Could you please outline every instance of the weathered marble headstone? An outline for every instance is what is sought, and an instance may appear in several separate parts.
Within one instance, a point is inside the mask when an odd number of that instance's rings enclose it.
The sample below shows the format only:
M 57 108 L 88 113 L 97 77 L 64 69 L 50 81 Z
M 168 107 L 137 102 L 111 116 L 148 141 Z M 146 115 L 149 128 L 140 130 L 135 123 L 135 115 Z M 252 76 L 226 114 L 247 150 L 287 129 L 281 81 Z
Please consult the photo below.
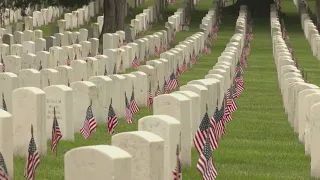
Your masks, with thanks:
M 33 125 L 33 129 L 34 137 L 37 147 L 38 151 L 41 155 L 45 155 L 47 152 L 47 143 L 46 134 L 45 127 L 46 129 L 45 115 L 45 111 L 46 107 L 45 102 L 45 93 L 41 89 L 34 87 L 16 88 L 12 93 L 12 114 L 14 114 L 13 119 L 13 155 L 18 156 L 27 157 L 28 151 L 27 151 L 31 137 L 31 125 Z M 28 119 L 28 121 L 25 120 Z
M 125 117 L 125 100 L 124 96 L 125 90 L 125 77 L 121 75 L 115 74 L 111 75 L 108 76 L 113 80 L 114 96 L 112 99 L 113 107 L 118 117 Z
M 147 107 L 147 103 L 148 93 L 149 89 L 148 88 L 149 85 L 148 78 L 147 74 L 141 71 L 137 71 L 130 73 L 133 74 L 137 77 L 137 81 L 138 85 L 135 85 L 135 95 L 137 103 L 139 107 Z
M 319 166 L 320 157 L 319 153 L 320 149 L 319 143 L 317 143 L 319 135 L 320 135 L 319 130 L 320 128 L 319 121 L 320 103 L 316 103 L 311 107 L 310 118 L 310 122 L 311 122 L 310 126 L 312 127 L 311 132 L 311 143 L 310 141 L 311 147 L 311 177 L 319 178 L 320 176 L 320 164 Z
M 13 126 L 12 115 L 9 113 L 1 109 L 0 110 L 0 140 L 1 142 L 0 147 L 0 151 L 3 157 L 8 173 L 9 178 L 12 178 L 12 180 L 14 176 L 13 156 L 13 135 L 12 137 L 13 131 Z
M 112 137 L 111 144 L 124 150 L 128 152 L 132 157 L 132 180 L 140 180 L 144 178 L 152 180 L 164 179 L 163 174 L 164 176 L 164 140 L 159 136 L 149 132 L 145 131 L 133 131 L 129 132 L 118 133 Z
M 73 117 L 73 113 L 69 113 L 69 112 L 73 112 L 73 91 L 70 87 L 63 85 L 52 85 L 45 88 L 44 87 L 44 91 L 46 95 L 46 135 L 47 139 L 50 139 L 52 135 L 52 130 L 54 113 L 54 109 L 55 111 L 59 126 L 62 133 L 62 139 L 67 140 L 74 140 L 74 132 Z
M 104 179 L 106 178 L 110 179 L 125 180 L 132 180 L 132 157 L 129 153 L 122 149 L 114 146 L 104 145 L 99 145 L 95 146 L 88 146 L 75 148 L 69 151 L 65 155 L 64 160 L 64 164 L 65 168 L 64 175 L 65 180 L 71 180 L 78 179 L 76 180 L 99 179 Z M 94 169 L 94 171 L 91 170 Z
M 85 61 L 81 60 L 75 60 L 71 61 L 71 68 L 72 66 L 74 77 L 73 75 L 74 81 L 76 81 L 87 80 L 88 79 L 87 74 L 87 66 Z
M 0 93 L 3 94 L 3 101 L 0 103 L 2 108 L 5 105 L 3 104 L 4 102 L 7 108 L 7 111 L 11 113 L 12 111 L 12 95 L 11 95 L 13 90 L 19 87 L 19 80 L 17 75 L 13 73 L 9 72 L 3 72 L 5 73 L 0 73 L 0 85 L 1 83 L 0 89 Z
M 24 69 L 31 69 L 29 68 L 36 69 L 40 69 L 38 68 L 39 66 L 37 63 L 36 59 L 36 55 L 31 53 L 27 53 L 22 55 L 21 68 Z
M 56 41 L 56 37 L 52 36 L 49 36 L 45 38 L 46 42 L 46 50 L 48 50 L 52 47 L 57 45 Z
M 183 167 L 190 167 L 191 165 L 191 147 L 190 124 L 191 120 L 190 113 L 185 113 L 191 111 L 190 106 L 190 99 L 180 94 L 163 94 L 165 95 L 160 95 L 154 98 L 153 111 L 154 115 L 168 115 L 173 117 L 177 119 L 181 124 L 181 163 Z
M 65 65 L 61 65 L 63 66 L 59 66 L 55 68 L 58 72 L 57 84 L 62 85 L 70 86 L 71 83 L 74 82 L 74 78 L 73 69 L 72 67 Z
M 73 92 L 73 114 L 74 132 L 79 132 L 82 127 L 83 127 L 84 121 L 86 117 L 86 111 L 92 101 L 92 107 L 93 115 L 95 115 L 97 111 L 96 103 L 97 101 L 97 88 L 94 83 L 87 81 L 77 81 L 72 83 L 71 83 L 70 87 L 72 88 Z
M 41 88 L 40 85 L 40 72 L 38 70 L 32 69 L 22 69 L 21 71 L 20 69 L 18 76 L 19 74 L 19 87 L 34 87 Z
M 14 55 L 8 55 L 10 56 L 6 56 L 3 58 L 5 66 L 5 71 L 7 72 L 11 72 L 15 74 L 18 74 L 21 69 L 21 57 Z
M 145 116 L 139 120 L 138 130 L 141 131 L 147 131 L 155 134 L 159 136 L 163 139 L 164 139 L 164 179 L 174 179 L 172 171 L 176 166 L 176 152 L 177 146 L 180 142 L 180 138 L 181 126 L 180 122 L 174 118 L 170 116 L 164 115 L 153 115 L 149 116 Z
M 97 106 L 96 121 L 99 123 L 105 123 L 106 118 L 106 114 L 107 114 L 109 110 L 109 106 L 111 102 L 111 98 L 113 98 L 114 92 L 115 94 L 113 87 L 113 83 L 112 79 L 106 76 L 94 76 L 89 78 L 89 81 L 95 84 L 97 88 Z
M 200 109 L 200 97 L 198 94 L 191 91 L 175 91 L 177 92 L 172 92 L 175 93 L 181 94 L 183 95 L 190 99 L 190 107 L 192 110 L 190 113 L 191 117 L 191 121 L 190 126 L 191 131 L 190 135 L 192 140 L 199 126 L 202 119 L 203 118 L 199 118 L 201 110 Z M 191 141 L 191 145 L 193 145 L 193 141 Z M 204 116 L 204 115 L 205 114 L 201 115 Z
M 41 89 L 43 89 L 48 86 L 55 85 L 57 84 L 58 75 L 58 71 L 54 69 L 43 69 L 41 70 L 40 71 L 40 85 Z

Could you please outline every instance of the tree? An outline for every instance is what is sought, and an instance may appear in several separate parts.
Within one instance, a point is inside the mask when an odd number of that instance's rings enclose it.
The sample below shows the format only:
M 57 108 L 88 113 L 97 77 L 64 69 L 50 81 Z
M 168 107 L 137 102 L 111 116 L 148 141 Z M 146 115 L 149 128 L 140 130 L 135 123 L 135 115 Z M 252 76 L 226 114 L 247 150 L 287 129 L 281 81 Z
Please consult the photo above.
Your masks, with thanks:
M 249 11 L 255 16 L 269 16 L 270 14 L 270 4 L 273 4 L 274 2 L 274 0 L 237 0 L 237 1 L 234 5 L 235 7 L 233 8 L 238 9 L 235 11 L 238 11 L 240 6 L 243 5 L 247 5 L 248 7 L 248 11 Z
M 316 17 L 317 21 L 317 25 L 316 23 L 318 31 L 320 30 L 320 0 L 316 0 L 316 15 L 317 19 Z
M 118 30 L 122 30 L 124 29 L 125 19 L 125 12 L 126 0 L 104 0 L 104 22 L 102 30 L 100 37 L 101 38 L 104 33 L 112 33 Z

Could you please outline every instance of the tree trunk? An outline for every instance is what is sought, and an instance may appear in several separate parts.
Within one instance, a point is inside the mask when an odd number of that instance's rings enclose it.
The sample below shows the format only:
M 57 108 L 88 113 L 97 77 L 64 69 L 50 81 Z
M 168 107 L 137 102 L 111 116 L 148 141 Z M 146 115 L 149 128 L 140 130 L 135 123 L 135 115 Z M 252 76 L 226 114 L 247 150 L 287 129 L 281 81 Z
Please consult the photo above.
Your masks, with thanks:
M 319 32 L 320 28 L 320 0 L 316 0 L 316 11 L 317 23 L 318 24 L 316 25 Z
M 99 39 L 101 40 L 103 36 L 103 34 L 108 33 L 113 33 L 117 31 L 118 30 L 124 30 L 125 18 L 125 6 L 126 0 L 104 0 L 104 22 L 103 26 Z
M 248 10 L 253 14 L 251 15 L 258 16 L 269 16 L 270 14 L 270 4 L 274 3 L 274 0 L 260 0 L 262 1 L 256 0 L 237 0 L 236 6 L 244 5 L 248 5 Z

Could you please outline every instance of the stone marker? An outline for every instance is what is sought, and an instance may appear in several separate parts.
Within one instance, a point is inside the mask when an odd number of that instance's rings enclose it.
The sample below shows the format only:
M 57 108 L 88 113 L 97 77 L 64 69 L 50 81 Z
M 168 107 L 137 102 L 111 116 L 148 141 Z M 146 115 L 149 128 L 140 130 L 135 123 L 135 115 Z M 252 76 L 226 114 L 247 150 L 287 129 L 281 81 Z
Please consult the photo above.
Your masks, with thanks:
M 64 161 L 64 176 L 65 180 L 84 180 L 93 179 L 97 180 L 101 179 L 128 180 L 132 180 L 132 156 L 127 152 L 118 147 L 106 145 L 99 145 L 95 146 L 86 146 L 75 148 L 69 151 L 65 154 Z
M 46 93 L 46 133 L 47 139 L 51 139 L 52 135 L 53 117 L 54 115 L 53 111 L 55 107 L 56 116 L 60 129 L 62 133 L 62 139 L 66 140 L 70 140 L 73 141 L 74 139 L 74 133 L 73 120 L 72 122 L 73 117 L 73 113 L 69 113 L 69 112 L 73 112 L 73 91 L 70 87 L 63 85 L 54 85 L 44 88 L 44 92 Z
M 105 123 L 106 121 L 106 115 L 108 114 L 110 102 L 112 97 L 114 97 L 114 93 L 113 83 L 112 79 L 107 76 L 93 76 L 89 78 L 89 81 L 95 84 L 97 88 L 97 106 L 96 121 L 99 123 Z
M 168 115 L 173 117 L 177 119 L 181 124 L 181 163 L 183 167 L 190 167 L 191 165 L 191 138 L 190 133 L 191 129 L 190 128 L 191 120 L 190 113 L 185 113 L 191 111 L 190 106 L 190 99 L 180 94 L 164 94 L 158 96 L 154 98 L 153 111 L 154 115 Z
M 12 91 L 19 87 L 19 82 L 18 77 L 16 74 L 9 72 L 3 72 L 5 73 L 0 73 L 0 81 L 1 87 L 0 85 L 0 90 L 1 96 L 3 93 L 3 99 L 0 104 L 2 108 L 3 106 L 4 101 L 9 113 L 12 113 Z
M 13 132 L 13 128 L 12 115 L 9 113 L 1 109 L 0 110 L 0 153 L 1 153 L 3 157 L 7 168 L 8 174 L 10 179 L 13 179 L 14 175 L 13 157 L 13 135 L 12 137 Z
M 20 73 L 18 75 L 19 79 L 19 87 L 34 87 L 41 88 L 40 83 L 40 72 L 38 70 L 32 69 L 24 69 L 18 72 Z
M 164 115 L 152 115 L 150 116 L 146 116 L 140 119 L 139 121 L 138 130 L 141 131 L 147 131 L 155 134 L 159 136 L 163 139 L 164 139 L 164 179 L 173 179 L 173 175 L 172 171 L 176 166 L 176 149 L 178 144 L 180 144 L 180 139 L 181 125 L 179 121 L 174 118 L 170 116 Z
M 319 131 L 320 127 L 319 121 L 320 103 L 315 103 L 311 108 L 310 117 L 310 121 L 312 122 L 310 126 L 312 127 L 311 132 L 311 173 L 311 177 L 318 178 L 320 177 L 320 166 L 319 162 L 320 160 L 320 156 L 319 151 L 320 153 L 320 147 L 318 142 L 318 138 L 320 135 Z
M 34 87 L 16 88 L 12 93 L 12 114 L 14 114 L 13 119 L 13 145 L 14 143 L 13 152 L 15 156 L 27 157 L 28 152 L 28 148 L 31 137 L 31 125 L 33 125 L 34 138 L 37 146 L 38 151 L 41 155 L 45 155 L 47 152 L 46 125 L 45 116 L 45 111 L 46 107 L 45 102 L 45 93 L 41 89 Z
M 111 143 L 112 145 L 120 148 L 128 152 L 132 157 L 132 180 L 139 180 L 143 179 L 154 180 L 160 180 L 164 179 L 163 174 L 164 176 L 164 140 L 159 136 L 149 132 L 145 131 L 132 131 L 130 132 L 125 132 L 116 134 L 112 136 Z
M 97 100 L 97 88 L 94 83 L 87 81 L 77 81 L 72 83 L 71 84 L 70 86 L 73 90 L 73 114 L 74 132 L 80 132 L 80 130 L 83 126 L 86 115 L 87 108 L 88 108 L 91 102 L 92 102 L 92 106 L 93 116 L 95 117 L 97 110 L 96 104 Z

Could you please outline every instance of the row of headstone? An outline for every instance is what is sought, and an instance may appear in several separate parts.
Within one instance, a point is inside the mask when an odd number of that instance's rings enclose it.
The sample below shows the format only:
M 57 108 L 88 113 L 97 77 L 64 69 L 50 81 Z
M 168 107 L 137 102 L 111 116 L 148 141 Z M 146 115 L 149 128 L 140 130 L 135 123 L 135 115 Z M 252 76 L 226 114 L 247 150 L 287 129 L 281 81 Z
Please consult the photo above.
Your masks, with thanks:
M 60 16 L 63 12 L 63 8 L 61 7 L 54 7 L 50 6 L 46 8 L 41 9 L 40 11 L 36 11 L 37 8 L 38 10 L 38 5 L 36 5 L 33 7 L 30 6 L 26 8 L 24 12 L 27 16 L 25 17 L 29 18 L 33 18 L 37 21 L 39 20 L 49 22 L 52 18 L 56 18 Z M 21 14 L 21 10 L 20 8 L 16 9 L 9 9 L 7 8 L 4 10 L 3 11 L 1 19 L 0 27 L 3 27 L 14 23 L 18 23 L 22 21 L 23 20 L 23 16 Z M 33 26 L 33 20 L 25 22 L 29 22 L 28 26 Z M 37 12 L 38 13 L 33 13 L 33 12 Z
M 299 134 L 299 141 L 305 146 L 305 154 L 311 157 L 311 176 L 315 178 L 320 178 L 320 146 L 318 139 L 320 136 L 320 94 L 320 90 L 318 86 L 307 82 L 305 75 L 299 70 L 295 61 L 294 57 L 291 53 L 292 50 L 285 40 L 284 36 L 281 31 L 281 27 L 275 5 L 272 5 L 270 14 L 273 45 L 273 53 L 278 75 L 278 80 L 281 91 L 285 112 L 288 116 L 288 121 L 294 130 L 295 133 Z M 310 29 L 310 26 L 304 26 L 304 29 Z
M 320 54 L 318 51 L 318 47 L 320 47 L 320 36 L 316 26 L 315 25 L 310 17 L 306 8 L 302 6 L 300 10 L 301 26 L 304 32 L 305 37 L 309 44 L 311 48 L 311 50 L 314 56 L 319 60 L 320 60 Z
M 75 78 L 87 71 L 83 68 L 78 74 L 72 73 L 74 67 L 60 66 L 55 69 L 46 69 L 39 78 L 37 71 L 33 69 L 26 69 L 29 79 L 25 79 L 26 83 L 30 83 L 29 87 L 19 87 L 20 77 L 10 72 L 0 73 L 1 92 L 3 93 L 2 106 L 5 101 L 7 109 L 14 116 L 0 110 L 1 138 L 7 137 L 10 134 L 14 134 L 2 142 L 5 147 L 0 147 L 3 151 L 4 157 L 8 165 L 9 174 L 13 175 L 13 166 L 12 155 L 22 156 L 26 156 L 28 144 L 26 143 L 30 133 L 30 124 L 34 125 L 35 138 L 40 154 L 46 155 L 46 143 L 47 139 L 51 138 L 51 125 L 53 114 L 53 107 L 55 107 L 61 130 L 66 140 L 74 140 L 74 132 L 77 132 L 82 126 L 86 108 L 92 101 L 92 108 L 98 123 L 103 123 L 112 99 L 113 106 L 118 117 L 124 117 L 125 111 L 124 94 L 130 94 L 134 91 L 137 102 L 140 107 L 147 107 L 148 85 L 151 80 L 163 79 L 156 74 L 164 74 L 164 70 L 169 66 L 168 60 L 164 59 L 159 59 L 149 63 L 154 66 L 148 65 L 140 66 L 138 71 L 129 74 L 104 76 L 88 75 L 88 80 L 78 81 L 72 83 L 66 78 L 71 77 Z M 153 159 L 152 164 L 148 163 L 148 176 L 143 176 L 145 171 L 141 172 L 141 162 L 147 160 L 146 158 L 133 157 L 137 160 L 135 165 L 130 166 L 130 162 L 125 166 L 130 169 L 127 177 L 123 172 L 122 175 L 114 174 L 126 179 L 146 177 L 148 179 L 164 179 L 163 161 L 170 165 L 166 170 L 167 177 L 170 176 L 172 168 L 174 164 L 172 151 L 178 143 L 180 130 L 179 121 L 186 117 L 190 120 L 192 119 L 185 114 L 178 121 L 171 117 L 165 116 L 160 116 L 156 122 L 165 119 L 164 126 L 168 126 L 175 131 L 158 131 L 165 134 L 156 135 L 146 132 L 130 132 L 127 136 L 124 134 L 118 134 L 119 138 L 113 137 L 112 145 L 117 146 L 123 149 L 128 145 L 121 146 L 122 138 L 131 136 L 138 137 L 132 142 L 137 148 L 130 150 L 125 148 L 130 154 L 127 158 L 120 160 L 127 163 L 131 159 L 132 153 L 136 150 L 148 151 L 148 153 L 143 153 L 140 155 L 147 155 L 149 159 Z M 191 112 L 189 99 L 183 97 L 184 103 L 181 104 L 179 116 L 187 112 Z M 47 87 L 42 90 L 31 84 L 42 79 L 48 79 Z M 70 172 L 74 164 L 69 164 L 67 161 L 68 154 L 66 154 L 66 177 L 73 179 L 75 175 L 71 176 Z M 197 96 L 191 92 L 186 92 L 187 95 L 197 102 Z M 170 150 L 164 154 L 164 144 L 171 143 Z M 101 173 L 107 174 L 107 172 L 98 171 L 94 177 L 100 177 Z M 141 123 L 141 130 L 147 130 L 148 126 Z M 185 155 L 190 159 L 186 162 L 190 167 L 191 163 L 191 155 Z M 58 79 L 57 85 L 50 84 L 54 79 Z M 114 155 L 120 153 L 119 149 L 114 149 Z M 131 168 L 135 168 L 135 175 L 131 175 Z M 192 36 L 202 35 L 201 31 Z M 167 153 L 171 158 L 163 158 Z M 176 138 L 171 138 L 170 134 L 174 134 Z M 145 122 L 151 122 L 147 117 Z M 119 160 L 119 158 L 111 158 L 114 160 Z M 26 123 L 26 118 L 31 120 Z M 6 150 L 11 149 L 11 154 Z M 89 159 L 84 158 L 84 163 Z M 128 155 L 125 151 L 122 155 Z M 74 156 L 70 156 L 72 162 Z M 171 100 L 177 101 L 176 97 Z M 175 125 L 171 127 L 172 121 Z M 81 176 L 80 179 L 88 176 Z M 65 84 L 70 84 L 70 88 Z M 191 148 L 187 151 L 191 153 Z M 105 159 L 101 163 L 106 163 Z M 7 127 L 8 131 L 3 130 Z M 173 97 L 176 95 L 167 95 Z M 160 102 L 156 106 L 160 106 Z M 188 141 L 189 146 L 191 141 Z M 156 161 L 160 163 L 153 163 Z
M 83 41 L 87 41 L 93 38 L 92 32 L 89 32 L 87 29 L 83 28 L 80 29 L 79 32 L 75 31 L 75 32 L 66 31 L 63 33 L 55 33 L 53 36 L 43 37 L 43 32 L 40 30 L 34 30 L 36 31 L 28 30 L 22 32 L 20 31 L 15 31 L 14 34 L 5 33 L 5 29 L 1 28 L 0 29 L 0 35 L 3 33 L 2 43 L 11 46 L 14 44 L 22 44 L 26 41 L 32 41 L 35 43 L 41 39 L 41 41 L 45 40 L 44 43 L 46 48 L 44 49 L 47 50 L 53 46 L 67 46 L 71 45 L 76 44 Z
M 21 15 L 21 9 L 15 9 L 17 10 L 8 9 L 8 8 L 4 10 L 1 16 L 1 23 L 0 27 L 2 27 L 8 25 L 12 23 L 17 23 L 17 22 L 22 20 L 23 19 Z

